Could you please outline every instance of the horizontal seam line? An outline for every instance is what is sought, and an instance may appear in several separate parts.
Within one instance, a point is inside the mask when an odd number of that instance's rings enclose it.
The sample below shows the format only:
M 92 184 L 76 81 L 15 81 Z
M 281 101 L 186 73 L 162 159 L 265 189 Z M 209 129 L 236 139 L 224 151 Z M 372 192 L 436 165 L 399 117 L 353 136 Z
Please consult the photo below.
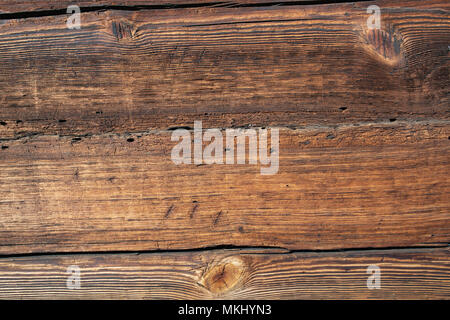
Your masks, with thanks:
M 387 252 L 431 250 L 450 248 L 450 243 L 437 243 L 434 245 L 419 246 L 391 247 L 373 247 L 330 249 L 309 249 L 299 250 L 295 249 L 291 250 L 283 247 L 275 246 L 245 246 L 223 245 L 201 247 L 185 249 L 169 249 L 163 250 L 159 249 L 151 250 L 135 250 L 113 251 L 94 251 L 52 252 L 40 252 L 13 254 L 0 255 L 0 259 L 26 257 L 49 256 L 62 256 L 85 255 L 109 255 L 132 254 L 138 255 L 149 254 L 185 253 L 196 253 L 224 250 L 232 251 L 259 250 L 282 250 L 282 252 L 254 252 L 256 253 L 247 252 L 244 254 L 285 254 L 308 253 L 363 253 L 367 252 L 378 253 Z

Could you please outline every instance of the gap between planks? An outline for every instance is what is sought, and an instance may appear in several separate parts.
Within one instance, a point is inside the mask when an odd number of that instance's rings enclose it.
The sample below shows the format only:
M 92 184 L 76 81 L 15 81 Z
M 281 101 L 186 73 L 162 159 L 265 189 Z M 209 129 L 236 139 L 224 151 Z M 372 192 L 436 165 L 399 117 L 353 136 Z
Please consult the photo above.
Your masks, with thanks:
M 306 254 L 324 255 L 354 253 L 374 253 L 417 252 L 424 252 L 428 250 L 432 250 L 450 248 L 450 243 L 437 243 L 420 246 L 388 247 L 345 248 L 335 249 L 315 249 L 297 250 L 274 246 L 245 246 L 223 245 L 201 247 L 197 248 L 181 249 L 147 250 L 117 251 L 113 250 L 107 251 L 85 251 L 63 252 L 38 252 L 14 254 L 0 254 L 0 260 L 3 259 L 27 257 L 54 256 L 71 256 L 94 255 L 116 255 L 131 254 L 140 255 L 190 253 L 199 253 L 219 251 L 233 252 L 243 254 Z
M 410 125 L 410 126 L 421 125 L 440 125 L 444 126 L 450 124 L 450 120 L 429 119 L 413 120 L 400 120 L 392 119 L 387 121 L 377 121 L 354 123 L 338 123 L 327 125 L 318 124 L 310 125 L 298 125 L 294 124 L 261 126 L 254 126 L 250 124 L 246 125 L 225 127 L 203 126 L 203 130 L 212 129 L 217 129 L 224 131 L 227 129 L 268 129 L 291 130 L 298 132 L 298 133 L 307 132 L 311 130 L 332 130 L 354 128 L 360 128 L 373 126 L 400 127 Z M 135 135 L 154 135 L 171 133 L 177 129 L 184 129 L 190 132 L 194 131 L 193 126 L 176 126 L 165 129 L 157 129 L 142 131 L 127 131 L 126 133 L 114 132 L 97 133 L 89 132 L 81 134 L 50 134 L 38 131 L 24 134 L 9 138 L 0 138 L 0 142 L 8 142 L 19 141 L 26 139 L 44 137 L 77 138 L 100 137 L 108 137 L 115 136 L 117 137 Z

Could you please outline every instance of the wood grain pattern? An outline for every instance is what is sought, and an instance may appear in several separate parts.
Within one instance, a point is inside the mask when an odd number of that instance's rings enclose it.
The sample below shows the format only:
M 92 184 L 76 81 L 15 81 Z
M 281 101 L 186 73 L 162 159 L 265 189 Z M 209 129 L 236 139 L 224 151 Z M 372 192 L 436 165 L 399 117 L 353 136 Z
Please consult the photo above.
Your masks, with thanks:
M 229 0 L 225 1 L 203 0 L 109 0 L 78 0 L 75 2 L 68 0 L 0 0 L 0 11 L 4 13 L 14 13 L 37 12 L 66 9 L 70 5 L 77 5 L 83 9 L 87 10 L 94 8 L 105 7 L 105 10 L 110 9 L 114 9 L 131 10 L 148 9 L 161 7 L 174 8 L 194 6 L 203 7 L 228 7 L 251 6 L 269 6 L 310 5 L 347 2 L 347 0 L 298 0 L 286 1 L 264 0 Z M 392 3 L 406 7 L 424 6 L 423 1 L 415 0 L 404 0 L 400 1 L 384 0 L 379 1 L 357 0 L 351 2 L 369 2 L 382 4 L 384 6 L 392 6 Z M 427 0 L 426 5 L 429 8 L 442 8 L 443 1 L 439 0 Z
M 130 11 L 112 10 L 84 13 L 82 30 L 69 30 L 66 26 L 66 15 L 7 20 L 0 28 L 0 86 L 2 90 L 0 116 L 0 138 L 10 138 L 38 133 L 53 134 L 100 134 L 106 132 L 137 132 L 192 124 L 193 119 L 203 120 L 205 127 L 258 126 L 279 126 L 371 122 L 386 121 L 393 118 L 407 120 L 448 119 L 449 105 L 448 46 L 450 42 L 449 2 L 429 2 L 406 2 L 411 8 L 402 7 L 403 1 L 381 2 L 383 9 L 382 30 L 375 32 L 367 30 L 367 3 L 253 8 L 203 8 Z
M 394 123 L 296 130 L 284 129 L 280 131 L 280 166 L 277 175 L 262 176 L 258 165 L 175 165 L 171 159 L 171 149 L 177 143 L 170 141 L 171 131 L 122 136 L 111 134 L 79 138 L 52 136 L 40 136 L 9 141 L 6 149 L 0 151 L 1 166 L 0 187 L 0 223 L 4 231 L 0 233 L 0 254 L 35 252 L 173 249 L 198 248 L 217 245 L 272 246 L 294 249 L 326 249 L 428 245 L 448 243 L 450 239 L 449 190 L 449 127 L 447 123 L 415 124 Z
M 81 30 L 69 30 L 66 26 L 68 0 L 0 1 L 0 299 L 108 299 L 450 299 L 450 156 L 450 46 L 450 2 L 441 0 L 369 1 L 352 2 L 245 0 L 214 2 L 203 0 L 81 0 L 76 3 L 83 8 Z M 181 127 L 192 128 L 195 120 L 201 120 L 204 128 L 276 128 L 280 130 L 279 174 L 260 176 L 260 165 L 176 165 L 171 161 L 172 131 Z M 382 290 L 368 290 L 366 267 L 374 263 L 382 269 Z M 381 30 L 368 30 L 366 8 L 373 3 L 382 9 Z M 82 289 L 66 289 L 68 265 L 81 267 Z
M 69 5 L 77 5 L 82 8 L 87 10 L 91 8 L 106 7 L 105 9 L 113 7 L 122 7 L 122 10 L 138 10 L 141 8 L 150 9 L 152 6 L 157 7 L 173 7 L 178 8 L 178 6 L 221 7 L 230 7 L 242 5 L 261 4 L 267 4 L 268 5 L 277 3 L 272 0 L 235 0 L 231 1 L 197 0 L 115 0 L 80 0 L 76 1 L 58 0 L 0 0 L 0 10 L 4 13 L 31 12 L 35 12 L 66 9 Z M 306 0 L 301 3 L 311 2 L 318 3 L 322 1 Z M 339 3 L 339 0 L 334 1 Z M 294 1 L 290 3 L 296 3 Z
M 450 261 L 449 248 L 427 249 L 332 253 L 271 253 L 246 250 L 222 250 L 203 252 L 180 252 L 170 253 L 49 256 L 0 259 L 0 298 L 31 299 L 165 299 L 337 299 L 448 299 L 450 295 Z M 381 289 L 369 290 L 366 285 L 368 275 L 366 271 L 368 266 L 375 264 L 381 268 Z M 80 266 L 81 289 L 73 290 L 66 288 L 67 268 L 72 265 Z

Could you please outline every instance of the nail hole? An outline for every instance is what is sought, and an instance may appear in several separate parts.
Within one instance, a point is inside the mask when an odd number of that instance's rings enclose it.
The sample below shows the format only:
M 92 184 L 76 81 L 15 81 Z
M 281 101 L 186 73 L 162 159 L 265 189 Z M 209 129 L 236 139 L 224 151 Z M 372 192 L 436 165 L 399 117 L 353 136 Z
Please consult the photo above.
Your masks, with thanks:
M 5 126 L 7 125 L 7 123 L 3 121 L 0 121 L 0 125 Z
M 16 120 L 16 124 L 22 123 L 24 121 L 20 120 Z
M 389 120 L 390 122 L 394 122 L 398 119 L 394 118 L 390 118 Z
M 329 139 L 333 139 L 336 137 L 332 134 L 328 134 L 326 138 Z
M 347 110 L 347 107 L 341 107 L 339 108 L 342 112 L 343 111 Z
M 2 150 L 10 148 L 8 146 L 4 145 L 1 147 Z
M 61 119 L 57 121 L 60 123 L 64 123 L 68 120 Z
M 134 139 L 133 138 L 129 138 L 128 137 L 127 142 L 134 142 Z
M 83 140 L 79 137 L 74 137 L 76 138 L 72 138 L 72 141 L 77 142 L 75 141 L 79 141 Z

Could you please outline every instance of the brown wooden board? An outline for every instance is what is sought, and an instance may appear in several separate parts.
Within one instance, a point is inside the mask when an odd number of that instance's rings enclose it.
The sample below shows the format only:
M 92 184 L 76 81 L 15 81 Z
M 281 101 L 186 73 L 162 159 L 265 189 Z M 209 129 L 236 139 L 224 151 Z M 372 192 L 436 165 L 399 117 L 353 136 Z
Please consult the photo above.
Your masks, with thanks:
M 139 1 L 81 0 L 81 30 L 66 28 L 68 1 L 0 1 L 0 298 L 38 298 L 229 299 L 449 299 L 450 185 L 450 93 L 450 2 L 441 0 L 417 1 L 293 1 L 239 0 L 227 3 L 196 0 Z M 177 142 L 170 140 L 176 129 L 184 129 L 192 135 L 195 121 L 202 121 L 203 128 L 232 129 L 279 130 L 279 149 L 270 144 L 269 152 L 279 151 L 279 168 L 275 175 L 261 175 L 261 164 L 174 164 L 170 155 Z M 74 264 L 81 268 L 82 288 L 74 290 L 66 288 L 67 267 Z M 368 265 L 381 267 L 382 289 L 369 290 L 366 285 Z M 378 5 L 381 10 L 381 30 L 367 29 L 367 6 Z
M 0 237 L 0 253 L 52 252 L 199 248 L 218 245 L 271 246 L 293 249 L 329 249 L 428 245 L 448 243 L 450 239 L 449 190 L 449 126 L 445 123 L 408 125 L 404 123 L 295 130 L 281 129 L 280 134 L 278 174 L 261 176 L 260 165 L 247 164 L 175 165 L 171 159 L 171 150 L 178 143 L 170 141 L 172 131 L 121 136 L 110 134 L 79 138 L 52 136 L 40 136 L 9 141 L 0 152 L 1 165 L 0 188 L 0 223 L 3 227 Z
M 296 0 L 286 1 L 264 0 L 79 0 L 75 1 L 65 0 L 0 0 L 0 11 L 4 14 L 23 14 L 27 13 L 44 14 L 54 13 L 59 14 L 67 9 L 70 5 L 78 5 L 82 11 L 103 10 L 108 10 L 112 9 L 132 11 L 158 9 L 177 9 L 187 7 L 197 7 L 201 8 L 210 7 L 231 7 L 235 8 L 244 7 L 288 6 L 293 5 L 314 5 L 332 3 L 350 2 L 346 0 Z M 401 0 L 394 3 L 409 7 L 419 5 L 423 5 L 423 1 L 413 0 Z M 428 8 L 439 8 L 444 3 L 439 0 L 428 0 L 426 4 Z M 375 2 L 385 5 L 389 5 L 393 2 L 388 0 Z M 357 0 L 356 2 L 370 2 L 366 5 L 368 6 L 375 1 Z
M 202 252 L 183 252 L 143 254 L 104 254 L 24 257 L 0 259 L 0 298 L 29 299 L 223 299 L 253 299 L 257 300 L 274 299 L 447 299 L 450 294 L 450 261 L 448 248 L 428 249 L 327 253 L 271 253 L 248 250 L 218 250 Z M 367 267 L 377 265 L 380 269 L 380 289 L 369 290 L 367 286 Z M 80 273 L 80 289 L 69 289 L 66 285 L 69 274 L 66 270 L 71 266 L 78 266 Z
M 416 2 L 393 1 L 377 3 L 383 8 L 381 30 L 367 30 L 367 2 L 305 6 L 165 9 L 132 11 L 112 10 L 83 13 L 81 30 L 69 30 L 66 26 L 67 15 L 60 15 L 8 20 L 0 27 L 0 86 L 2 90 L 0 116 L 0 138 L 10 138 L 37 133 L 54 134 L 73 134 L 144 131 L 192 124 L 193 119 L 204 120 L 204 127 L 257 126 L 286 126 L 387 121 L 391 119 L 413 120 L 448 119 L 449 107 L 449 63 L 450 23 L 448 2 Z

